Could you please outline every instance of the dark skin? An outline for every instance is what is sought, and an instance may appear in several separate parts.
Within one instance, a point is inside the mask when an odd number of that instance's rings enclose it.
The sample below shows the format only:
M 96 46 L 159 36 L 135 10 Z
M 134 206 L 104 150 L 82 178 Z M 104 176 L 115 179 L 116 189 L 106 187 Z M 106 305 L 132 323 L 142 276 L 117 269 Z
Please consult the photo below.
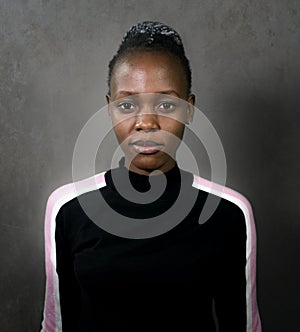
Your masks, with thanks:
M 125 166 L 132 171 L 140 174 L 149 175 L 155 170 L 166 172 L 173 168 L 176 162 L 176 152 L 184 133 L 185 123 L 192 121 L 195 96 L 187 94 L 187 81 L 181 63 L 175 56 L 163 51 L 133 51 L 120 61 L 116 63 L 111 80 L 111 95 L 107 95 L 108 110 L 111 117 L 117 139 L 125 155 Z M 176 103 L 176 110 L 173 104 L 173 99 Z M 127 119 L 123 118 L 126 112 Z M 186 100 L 185 104 L 180 100 Z M 158 97 L 161 101 L 156 101 Z

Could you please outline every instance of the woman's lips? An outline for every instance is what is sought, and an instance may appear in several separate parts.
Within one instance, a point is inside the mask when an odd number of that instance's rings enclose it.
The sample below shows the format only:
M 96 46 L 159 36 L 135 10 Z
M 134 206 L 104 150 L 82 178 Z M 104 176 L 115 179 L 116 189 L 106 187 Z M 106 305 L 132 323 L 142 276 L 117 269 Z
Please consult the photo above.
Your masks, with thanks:
M 162 149 L 164 145 L 160 143 L 154 141 L 148 140 L 137 140 L 130 144 L 134 149 L 137 153 L 142 154 L 152 154 L 162 150 Z

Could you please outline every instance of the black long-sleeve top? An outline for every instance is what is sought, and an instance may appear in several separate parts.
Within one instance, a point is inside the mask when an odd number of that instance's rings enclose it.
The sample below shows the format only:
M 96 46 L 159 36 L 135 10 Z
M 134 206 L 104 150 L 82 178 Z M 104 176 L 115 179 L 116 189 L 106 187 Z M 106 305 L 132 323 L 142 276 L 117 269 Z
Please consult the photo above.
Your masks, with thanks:
M 55 242 L 52 251 L 56 260 L 54 275 L 57 274 L 59 299 L 56 316 L 60 316 L 53 331 L 96 331 L 201 331 L 206 332 L 217 331 L 261 331 L 254 295 L 255 287 L 249 266 L 251 261 L 249 251 L 254 245 L 249 243 L 251 231 L 247 230 L 247 213 L 235 201 L 222 198 L 212 216 L 203 224 L 199 224 L 199 217 L 208 195 L 206 191 L 200 189 L 193 174 L 180 170 L 177 166 L 163 175 L 155 175 L 152 184 L 161 182 L 165 175 L 167 183 L 164 193 L 152 203 L 142 204 L 131 202 L 119 194 L 118 188 L 126 189 L 128 184 L 125 180 L 129 171 L 123 166 L 104 173 L 101 186 L 98 190 L 87 190 L 79 196 L 69 199 L 64 198 L 55 215 Z M 180 194 L 182 207 L 194 202 L 183 220 L 168 231 L 157 236 L 146 238 L 126 238 L 109 232 L 103 225 L 108 225 L 113 220 L 122 223 L 122 216 L 128 217 L 135 222 L 140 223 L 151 217 L 163 216 L 178 200 Z M 148 176 L 129 172 L 131 183 L 136 191 L 145 192 L 151 190 Z M 44 325 L 48 324 L 46 307 Z M 84 201 L 90 206 L 88 214 Z M 98 216 L 95 220 L 90 220 L 92 215 Z

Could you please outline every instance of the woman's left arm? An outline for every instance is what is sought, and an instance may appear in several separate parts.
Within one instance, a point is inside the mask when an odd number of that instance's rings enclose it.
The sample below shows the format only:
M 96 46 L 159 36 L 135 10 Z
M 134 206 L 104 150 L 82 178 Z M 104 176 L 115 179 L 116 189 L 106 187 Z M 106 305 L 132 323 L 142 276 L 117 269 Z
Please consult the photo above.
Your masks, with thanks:
M 215 268 L 214 279 L 214 287 L 215 291 L 214 295 L 215 305 L 215 309 L 218 320 L 219 328 L 219 332 L 232 332 L 236 331 L 241 332 L 261 332 L 261 325 L 256 300 L 256 235 L 253 214 L 250 204 L 247 200 L 240 195 L 242 199 L 234 201 L 240 206 L 232 212 L 231 216 L 224 219 L 224 249 L 221 255 L 220 260 Z

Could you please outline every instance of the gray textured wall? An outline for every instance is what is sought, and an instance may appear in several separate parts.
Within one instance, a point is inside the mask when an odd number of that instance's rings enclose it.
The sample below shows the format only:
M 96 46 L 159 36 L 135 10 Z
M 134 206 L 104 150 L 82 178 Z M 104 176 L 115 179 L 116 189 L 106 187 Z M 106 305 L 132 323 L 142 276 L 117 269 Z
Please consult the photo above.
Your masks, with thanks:
M 84 124 L 105 102 L 107 65 L 126 29 L 138 21 L 146 19 L 160 20 L 175 27 L 182 35 L 194 74 L 194 86 L 198 107 L 205 112 L 218 131 L 226 151 L 228 166 L 228 185 L 246 195 L 253 205 L 257 225 L 258 243 L 258 299 L 265 332 L 300 331 L 299 308 L 299 232 L 300 228 L 299 189 L 299 97 L 300 1 L 259 0 L 153 1 L 65 1 L 27 0 L 22 1 L 0 0 L 0 84 L 1 172 L 0 253 L 1 257 L 0 288 L 0 331 L 38 331 L 43 307 L 44 287 L 44 257 L 43 220 L 47 197 L 56 187 L 71 181 L 71 165 L 73 149 L 78 134 Z

